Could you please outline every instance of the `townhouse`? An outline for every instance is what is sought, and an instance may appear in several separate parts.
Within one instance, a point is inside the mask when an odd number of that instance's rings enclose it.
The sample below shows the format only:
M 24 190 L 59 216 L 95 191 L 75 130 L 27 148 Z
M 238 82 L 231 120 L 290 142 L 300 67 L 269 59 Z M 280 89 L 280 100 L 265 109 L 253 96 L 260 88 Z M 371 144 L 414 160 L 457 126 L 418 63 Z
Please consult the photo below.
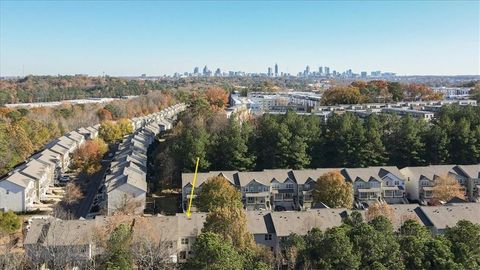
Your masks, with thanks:
M 11 210 L 19 212 L 35 210 L 50 192 L 50 187 L 54 185 L 62 171 L 67 171 L 70 164 L 71 154 L 87 140 L 97 138 L 100 125 L 98 124 L 70 132 L 52 141 L 41 151 L 31 156 L 25 163 L 20 165 L 0 180 L 0 210 Z M 152 143 L 157 133 L 170 129 L 177 113 L 186 109 L 186 104 L 177 104 L 166 110 L 144 117 L 145 121 L 139 128 L 143 129 L 134 136 L 124 145 L 124 149 L 118 153 L 118 161 L 126 164 L 127 170 L 119 168 L 115 177 L 111 177 L 111 182 L 126 190 L 144 197 L 138 190 L 146 191 L 146 186 L 139 178 L 145 178 L 147 162 L 146 153 L 148 145 Z M 115 198 L 122 195 L 111 195 Z M 154 119 L 158 119 L 158 123 L 154 123 Z M 171 118 L 164 120 L 163 116 Z M 111 187 L 116 186 L 111 183 Z M 134 185 L 133 189 L 130 184 Z
M 35 179 L 27 175 L 23 174 L 19 171 L 15 171 L 10 175 L 1 180 L 0 181 L 0 210 L 5 211 L 11 210 L 15 212 L 22 212 L 32 210 L 34 209 L 34 205 L 37 201 L 37 185 Z
M 54 141 L 54 144 L 49 149 L 54 152 L 60 155 L 60 163 L 62 171 L 67 171 L 70 164 L 71 158 L 71 154 L 77 149 L 78 145 L 78 141 L 75 141 L 66 136 L 62 136 Z
M 69 264 L 71 267 L 80 266 L 94 258 L 96 245 L 94 245 L 96 222 L 84 220 L 60 220 L 53 218 L 45 220 L 41 219 L 33 221 L 24 240 L 25 253 L 27 257 L 36 262 L 47 266 L 57 267 Z
M 0 180 L 0 210 L 11 210 L 17 212 L 23 212 L 33 210 L 35 210 L 41 200 L 45 200 L 50 187 L 54 185 L 53 180 L 55 169 L 52 163 L 36 159 L 31 159 L 30 161 L 16 168 L 11 175 L 7 175 L 4 179 Z
M 164 123 L 171 123 L 178 113 L 182 111 L 187 107 L 183 104 L 178 104 L 156 113 L 142 117 L 132 119 L 131 121 L 134 128 L 134 133 L 126 137 L 119 146 L 103 180 L 103 192 L 97 195 L 102 201 L 99 205 L 107 215 L 113 215 L 119 212 L 123 213 L 127 212 L 131 214 L 142 214 L 146 205 L 146 195 L 148 191 L 147 178 L 147 154 L 149 146 L 155 141 L 158 134 L 171 128 L 173 125 L 165 126 Z M 170 121 L 162 117 L 170 117 Z
M 407 198 L 413 202 L 419 202 L 422 204 L 428 204 L 432 202 L 433 192 L 435 186 L 438 179 L 442 177 L 449 177 L 458 181 L 466 197 L 469 193 L 474 194 L 474 185 L 470 184 L 476 180 L 470 177 L 464 170 L 470 171 L 468 172 L 474 175 L 475 168 L 480 166 L 480 165 L 462 166 L 464 165 L 429 165 L 431 166 L 408 167 L 401 169 L 401 173 L 405 176 L 406 182 Z M 476 172 L 480 171 L 478 168 Z
M 195 255 L 193 251 L 193 246 L 198 236 L 202 231 L 207 213 L 192 213 L 191 218 L 181 213 L 174 216 L 137 216 L 103 217 L 99 216 L 91 220 L 60 220 L 52 218 L 47 220 L 34 220 L 25 238 L 24 244 L 27 256 L 37 261 L 46 262 L 57 259 L 62 256 L 78 264 L 92 259 L 103 252 L 101 245 L 108 238 L 108 234 L 101 234 L 108 228 L 114 228 L 120 224 L 125 224 L 131 228 L 132 236 L 132 243 L 142 243 L 154 248 L 151 252 L 159 252 L 172 263 L 183 263 Z M 277 212 L 267 211 L 246 211 L 247 229 L 252 235 L 256 243 L 263 246 L 276 253 L 282 251 L 282 240 L 294 233 L 298 235 L 305 235 L 314 228 L 324 231 L 330 228 L 342 225 L 343 220 L 353 212 L 344 208 L 333 209 L 325 208 L 298 212 L 294 211 Z M 439 206 L 399 205 L 392 206 L 392 223 L 394 230 L 398 230 L 406 220 L 413 219 L 429 229 L 435 234 L 443 234 L 446 228 L 455 226 L 459 220 L 467 220 L 480 225 L 480 203 L 462 203 Z M 365 217 L 367 212 L 361 209 L 360 214 Z
M 434 234 L 443 234 L 448 227 L 452 227 L 456 225 L 458 221 L 463 220 L 471 221 L 473 223 L 480 224 L 480 203 L 462 203 L 458 204 L 455 204 L 439 206 L 423 206 L 419 207 L 419 217 L 421 220 L 423 225 L 430 229 Z
M 446 176 L 453 177 L 461 186 L 467 200 L 475 202 L 480 200 L 480 164 L 474 165 L 435 165 L 419 167 L 406 167 L 400 170 L 394 166 L 378 166 L 363 168 L 328 168 L 299 170 L 277 169 L 250 172 L 224 171 L 207 172 L 198 174 L 194 197 L 201 191 L 201 187 L 205 181 L 214 176 L 223 176 L 229 183 L 240 191 L 244 205 L 246 210 L 304 210 L 318 207 L 314 201 L 314 192 L 317 179 L 322 175 L 329 172 L 339 172 L 347 182 L 352 184 L 355 207 L 363 209 L 373 202 L 383 202 L 391 204 L 407 204 L 413 202 L 418 202 L 422 204 L 427 204 L 431 202 L 433 188 L 438 178 Z M 188 205 L 194 173 L 182 173 L 182 204 L 185 211 Z
M 353 168 L 342 169 L 341 172 L 345 179 L 353 184 L 354 197 L 358 202 L 379 201 L 385 201 L 388 203 L 408 203 L 405 198 L 405 179 L 397 167 L 393 166 L 385 166 L 381 167 Z
M 465 179 L 466 185 L 467 196 L 470 201 L 479 202 L 480 202 L 480 164 L 475 164 L 477 165 L 458 165 L 457 168 L 458 174 Z
M 201 191 L 204 184 L 208 179 L 218 176 L 222 176 L 227 180 L 229 184 L 236 187 L 239 186 L 238 178 L 236 175 L 239 173 L 236 171 L 213 171 L 206 173 L 198 173 L 196 180 L 195 185 L 193 197 L 191 193 L 193 185 L 194 173 L 182 173 L 182 207 L 185 212 L 188 208 L 190 199 L 192 196 L 192 211 L 196 211 L 195 200 L 197 196 Z

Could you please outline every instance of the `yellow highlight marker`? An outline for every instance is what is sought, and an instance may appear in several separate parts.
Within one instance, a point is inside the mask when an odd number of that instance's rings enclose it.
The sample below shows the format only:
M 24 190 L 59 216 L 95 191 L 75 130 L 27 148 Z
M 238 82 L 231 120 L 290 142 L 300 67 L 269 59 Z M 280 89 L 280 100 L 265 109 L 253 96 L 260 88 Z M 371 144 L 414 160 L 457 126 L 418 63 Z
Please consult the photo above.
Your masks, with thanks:
M 191 215 L 191 209 L 194 192 L 194 188 L 196 183 L 196 180 L 198 172 L 199 161 L 199 157 L 197 157 L 195 171 L 194 177 L 192 185 L 192 189 L 191 190 L 189 204 L 188 209 L 186 215 L 188 217 L 192 216 Z

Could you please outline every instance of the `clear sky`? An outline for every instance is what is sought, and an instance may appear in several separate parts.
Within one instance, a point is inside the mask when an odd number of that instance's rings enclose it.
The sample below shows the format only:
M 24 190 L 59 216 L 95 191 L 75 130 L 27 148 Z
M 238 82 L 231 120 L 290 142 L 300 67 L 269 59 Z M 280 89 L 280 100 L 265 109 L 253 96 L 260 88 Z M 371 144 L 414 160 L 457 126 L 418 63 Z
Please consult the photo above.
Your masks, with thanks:
M 480 6 L 479 1 L 314 1 L 170 1 L 10 1 L 0 0 L 0 75 L 47 74 L 71 74 L 80 73 L 94 75 L 139 75 L 143 73 L 153 76 L 187 71 L 192 72 L 195 66 L 202 68 L 206 63 L 211 70 L 220 67 L 222 71 L 239 70 L 250 72 L 266 72 L 268 66 L 278 63 L 280 71 L 296 74 L 308 65 L 314 70 L 321 66 L 328 66 L 339 71 L 351 68 L 354 72 L 378 70 L 396 72 L 400 74 L 427 74 L 446 75 L 467 74 L 480 75 Z

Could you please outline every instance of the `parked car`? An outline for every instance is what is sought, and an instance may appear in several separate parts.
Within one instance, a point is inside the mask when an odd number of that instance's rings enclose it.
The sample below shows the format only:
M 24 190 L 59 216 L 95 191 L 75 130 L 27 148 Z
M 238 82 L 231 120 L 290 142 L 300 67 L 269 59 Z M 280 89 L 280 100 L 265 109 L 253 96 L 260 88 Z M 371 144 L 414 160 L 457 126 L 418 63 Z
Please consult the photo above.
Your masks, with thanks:
M 60 177 L 59 182 L 61 182 L 65 183 L 70 181 L 70 176 L 66 175 L 64 175 Z

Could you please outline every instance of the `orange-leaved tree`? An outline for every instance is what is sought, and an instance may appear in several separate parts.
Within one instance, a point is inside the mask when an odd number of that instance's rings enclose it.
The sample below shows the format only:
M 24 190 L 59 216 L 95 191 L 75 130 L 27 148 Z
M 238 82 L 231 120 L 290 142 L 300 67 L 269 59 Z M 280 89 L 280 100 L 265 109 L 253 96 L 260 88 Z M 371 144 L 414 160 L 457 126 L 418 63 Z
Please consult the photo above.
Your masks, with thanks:
M 437 177 L 435 185 L 432 190 L 432 204 L 439 204 L 442 202 L 447 202 L 455 197 L 464 198 L 464 194 L 463 190 L 461 186 L 457 180 L 450 176 Z
M 352 184 L 346 181 L 344 177 L 337 171 L 333 171 L 324 174 L 319 177 L 316 184 L 315 189 L 313 192 L 314 202 L 321 202 L 332 208 L 341 208 L 339 207 L 351 208 L 353 204 L 353 195 Z
M 208 89 L 207 89 L 205 93 L 206 98 L 210 105 L 213 111 L 216 111 L 224 109 L 227 106 L 229 97 L 228 92 L 223 89 L 219 87 L 213 87 Z

